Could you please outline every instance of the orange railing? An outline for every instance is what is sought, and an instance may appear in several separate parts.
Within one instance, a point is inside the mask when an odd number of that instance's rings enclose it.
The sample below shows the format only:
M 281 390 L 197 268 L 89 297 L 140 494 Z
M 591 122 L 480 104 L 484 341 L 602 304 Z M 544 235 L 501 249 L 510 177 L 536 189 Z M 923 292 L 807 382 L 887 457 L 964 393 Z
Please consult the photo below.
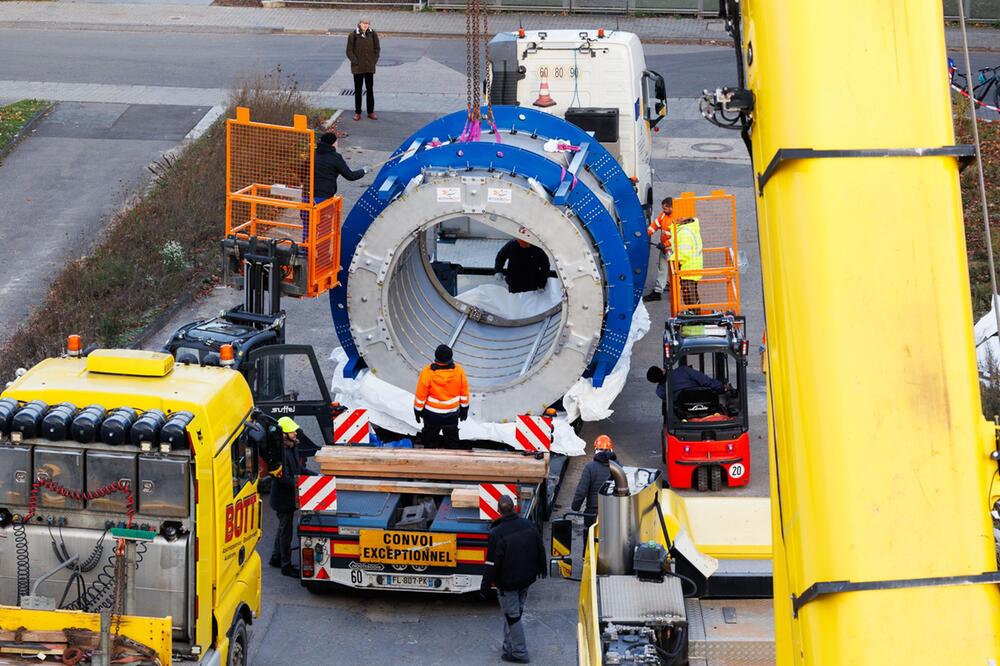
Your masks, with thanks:
M 735 196 L 718 189 L 707 196 L 697 196 L 690 191 L 673 198 L 674 220 L 683 220 L 690 217 L 698 217 L 702 247 L 703 266 L 699 269 L 681 269 L 676 252 L 678 243 L 678 224 L 674 224 L 672 230 L 674 254 L 670 261 L 671 299 L 671 316 L 675 317 L 684 313 L 693 314 L 719 312 L 740 313 L 740 300 Z
M 250 110 L 239 106 L 235 119 L 227 119 L 226 235 L 247 239 L 252 237 L 296 244 L 307 259 L 306 297 L 316 296 L 336 286 L 339 271 L 342 198 L 338 195 L 317 203 L 312 194 L 315 134 L 307 126 L 306 116 L 295 115 L 292 127 L 250 121 Z M 286 279 L 292 280 L 290 270 Z

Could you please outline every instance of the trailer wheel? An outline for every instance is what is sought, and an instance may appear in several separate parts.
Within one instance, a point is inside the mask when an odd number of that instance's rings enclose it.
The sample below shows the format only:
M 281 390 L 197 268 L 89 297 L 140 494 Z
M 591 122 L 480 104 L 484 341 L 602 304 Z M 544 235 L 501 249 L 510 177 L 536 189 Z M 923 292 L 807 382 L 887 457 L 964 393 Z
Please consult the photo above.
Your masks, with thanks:
M 245 621 L 242 617 L 237 617 L 230 632 L 230 637 L 228 655 L 226 662 L 227 666 L 247 666 L 248 662 L 248 638 L 247 629 Z
M 699 492 L 706 492 L 709 488 L 709 467 L 701 466 L 696 469 L 695 476 L 696 487 Z
M 715 465 L 710 468 L 710 478 L 709 482 L 710 490 L 714 492 L 720 491 L 722 487 L 722 470 L 721 466 Z
M 322 594 L 328 591 L 330 587 L 329 585 L 312 581 L 302 581 L 302 586 L 311 594 Z

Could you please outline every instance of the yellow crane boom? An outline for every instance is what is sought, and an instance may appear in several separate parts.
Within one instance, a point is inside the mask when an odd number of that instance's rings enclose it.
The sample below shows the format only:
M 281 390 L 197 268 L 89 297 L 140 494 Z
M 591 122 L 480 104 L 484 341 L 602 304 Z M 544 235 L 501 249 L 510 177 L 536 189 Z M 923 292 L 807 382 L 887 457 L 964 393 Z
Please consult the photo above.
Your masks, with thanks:
M 989 507 L 989 485 L 998 468 L 989 456 L 996 448 L 994 429 L 980 413 L 958 169 L 951 106 L 946 72 L 942 8 L 940 0 L 840 0 L 834 3 L 745 0 L 741 4 L 741 46 L 746 85 L 755 95 L 751 136 L 758 191 L 757 206 L 768 335 L 771 490 L 773 518 L 775 623 L 779 664 L 995 664 L 1000 657 L 1000 592 L 995 582 L 997 566 Z

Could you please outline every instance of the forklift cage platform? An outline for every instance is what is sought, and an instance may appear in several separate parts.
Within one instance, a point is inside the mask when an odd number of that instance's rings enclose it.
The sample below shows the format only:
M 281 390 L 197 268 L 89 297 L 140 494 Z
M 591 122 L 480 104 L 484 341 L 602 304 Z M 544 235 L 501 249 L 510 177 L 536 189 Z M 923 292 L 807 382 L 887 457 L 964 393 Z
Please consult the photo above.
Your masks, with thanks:
M 694 270 L 681 270 L 676 254 L 670 259 L 671 305 L 671 317 L 695 314 L 728 313 L 740 314 L 740 296 L 735 196 L 716 189 L 707 196 L 697 196 L 692 192 L 685 192 L 673 199 L 674 221 L 694 217 L 699 218 L 702 243 L 703 268 Z M 675 221 L 670 227 L 675 249 L 677 244 L 678 225 Z
M 226 216 L 226 235 L 225 252 L 231 259 L 242 260 L 240 253 L 253 238 L 289 246 L 289 263 L 282 267 L 281 292 L 296 297 L 315 297 L 339 285 L 342 198 L 338 195 L 316 202 L 313 188 L 315 133 L 308 128 L 306 116 L 295 114 L 292 127 L 251 121 L 249 109 L 238 106 L 235 119 L 227 119 Z

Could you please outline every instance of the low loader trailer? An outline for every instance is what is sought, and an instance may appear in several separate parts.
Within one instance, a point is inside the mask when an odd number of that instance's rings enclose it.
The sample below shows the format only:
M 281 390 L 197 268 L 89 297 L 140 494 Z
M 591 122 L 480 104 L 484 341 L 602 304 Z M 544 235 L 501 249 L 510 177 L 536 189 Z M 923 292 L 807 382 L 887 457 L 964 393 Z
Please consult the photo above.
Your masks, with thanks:
M 479 591 L 484 572 L 491 521 L 499 516 L 496 503 L 503 494 L 513 498 L 520 513 L 541 527 L 549 512 L 550 487 L 558 485 L 559 473 L 550 466 L 551 454 L 488 450 L 445 450 L 338 445 L 325 447 L 315 456 L 324 475 L 299 477 L 301 572 L 303 586 L 312 591 L 333 585 L 374 589 L 395 589 L 454 594 Z

